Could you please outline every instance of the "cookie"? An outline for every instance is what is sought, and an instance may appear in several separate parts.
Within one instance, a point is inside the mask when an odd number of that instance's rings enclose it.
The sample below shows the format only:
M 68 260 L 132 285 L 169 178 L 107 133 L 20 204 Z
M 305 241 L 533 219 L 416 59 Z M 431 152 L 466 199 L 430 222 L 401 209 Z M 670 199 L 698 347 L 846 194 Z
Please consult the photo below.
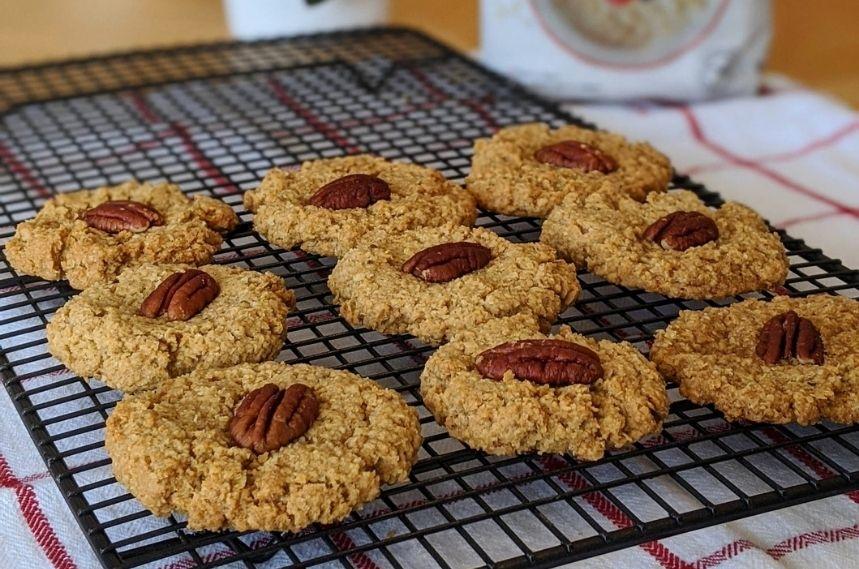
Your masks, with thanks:
M 417 165 L 391 162 L 378 157 L 361 155 L 305 162 L 297 171 L 270 170 L 258 189 L 245 192 L 244 205 L 255 214 L 254 227 L 267 241 L 286 249 L 299 247 L 308 252 L 326 256 L 340 257 L 349 250 L 366 242 L 367 235 L 372 232 L 395 234 L 414 228 L 441 225 L 447 222 L 470 225 L 477 219 L 474 201 L 470 195 L 437 172 Z
M 352 510 L 380 495 L 380 485 L 406 481 L 422 439 L 417 415 L 398 394 L 352 373 L 313 366 L 266 362 L 213 370 L 199 370 L 120 401 L 107 421 L 105 441 L 116 479 L 158 517 L 175 512 L 187 515 L 188 527 L 194 530 L 233 530 L 298 531 L 313 523 L 333 523 L 346 517 Z M 256 396 L 265 401 L 266 390 L 274 395 L 268 408 L 252 400 Z M 258 432 L 248 428 L 260 414 L 264 419 Z
M 367 327 L 389 334 L 409 333 L 430 344 L 438 345 L 458 330 L 470 328 L 491 319 L 523 312 L 537 317 L 546 329 L 556 317 L 576 299 L 580 291 L 573 266 L 557 258 L 555 252 L 545 245 L 534 243 L 514 244 L 486 229 L 447 225 L 439 228 L 422 228 L 395 235 L 387 235 L 366 245 L 350 250 L 338 263 L 331 274 L 328 284 L 344 318 L 354 325 Z
M 640 199 L 650 192 L 665 190 L 672 177 L 672 168 L 667 158 L 648 144 L 628 141 L 620 135 L 568 125 L 553 130 L 547 124 L 535 123 L 503 128 L 488 139 L 479 139 L 475 142 L 471 170 L 466 182 L 467 188 L 475 197 L 480 208 L 503 214 L 544 218 L 569 194 L 586 195 L 598 189 L 607 181 L 615 182 L 615 191 Z
M 125 268 L 146 263 L 178 263 L 200 265 L 210 262 L 223 240 L 221 234 L 232 230 L 238 222 L 237 216 L 229 206 L 218 200 L 205 196 L 186 197 L 176 185 L 139 183 L 132 181 L 117 186 L 59 194 L 47 201 L 34 219 L 20 223 L 5 249 L 7 260 L 19 273 L 49 280 L 67 279 L 71 287 L 80 290 L 97 283 L 109 282 Z
M 112 283 L 92 285 L 61 307 L 47 326 L 48 349 L 54 356 L 81 377 L 96 377 L 112 387 L 129 392 L 152 387 L 198 368 L 221 367 L 246 362 L 257 362 L 275 357 L 282 347 L 287 332 L 286 315 L 294 305 L 294 295 L 277 275 L 218 265 L 207 265 L 195 270 L 185 265 L 142 265 L 127 269 Z M 172 276 L 187 273 L 203 272 L 205 276 L 188 283 L 186 289 L 174 291 L 172 304 L 155 294 L 160 284 Z M 208 284 L 212 294 L 201 298 L 207 291 L 200 284 Z M 181 311 L 187 308 L 197 311 L 192 314 Z M 141 309 L 154 309 L 143 315 Z
M 742 419 L 755 422 L 812 424 L 826 418 L 843 423 L 859 422 L 859 304 L 856 300 L 838 296 L 817 295 L 804 298 L 775 297 L 772 301 L 746 300 L 727 307 L 682 312 L 667 328 L 657 333 L 650 356 L 661 372 L 679 383 L 681 393 L 697 404 L 712 404 L 730 420 Z M 761 334 L 768 324 L 767 337 L 762 341 Z M 786 318 L 781 317 L 792 311 L 796 315 Z
M 608 450 L 620 448 L 659 430 L 669 408 L 664 381 L 654 367 L 631 344 L 591 339 L 574 333 L 567 327 L 562 327 L 557 335 L 547 336 L 539 332 L 538 323 L 530 316 L 518 315 L 508 318 L 493 320 L 473 329 L 461 332 L 430 357 L 421 376 L 421 391 L 425 405 L 431 410 L 439 424 L 445 426 L 451 435 L 472 447 L 493 454 L 538 453 L 567 453 L 582 460 L 597 460 Z M 597 372 L 589 376 L 590 384 L 565 384 L 564 371 L 578 371 Z M 491 361 L 486 352 L 509 342 L 518 342 L 520 353 L 507 351 Z M 568 368 L 553 368 L 553 361 L 569 363 Z M 541 342 L 525 344 L 524 352 L 519 341 L 536 339 Z M 583 361 L 577 352 L 590 353 Z
M 693 192 L 683 190 L 650 194 L 644 203 L 620 195 L 609 187 L 588 196 L 570 196 L 552 212 L 543 225 L 541 241 L 550 245 L 581 267 L 587 266 L 590 271 L 614 283 L 678 298 L 702 299 L 717 298 L 771 288 L 783 283 L 787 275 L 789 264 L 781 241 L 756 212 L 739 203 L 729 202 L 717 209 L 708 208 Z

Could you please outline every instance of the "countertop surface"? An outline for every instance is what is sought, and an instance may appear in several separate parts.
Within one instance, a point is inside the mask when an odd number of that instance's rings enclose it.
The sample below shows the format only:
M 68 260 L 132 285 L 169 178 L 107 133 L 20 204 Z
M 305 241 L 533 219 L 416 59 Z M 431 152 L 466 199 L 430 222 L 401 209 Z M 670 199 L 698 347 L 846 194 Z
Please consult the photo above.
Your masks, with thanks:
M 0 66 L 137 47 L 182 44 L 230 37 L 222 6 L 218 0 L 76 0 L 0 0 Z M 768 69 L 787 75 L 813 88 L 834 94 L 856 107 L 859 103 L 859 37 L 853 29 L 859 18 L 859 3 L 852 0 L 827 0 L 809 9 L 809 3 L 802 0 L 778 0 L 773 2 L 775 34 Z M 472 50 L 478 46 L 478 0 L 439 0 L 432 2 L 413 0 L 390 0 L 392 23 L 418 27 L 461 49 Z

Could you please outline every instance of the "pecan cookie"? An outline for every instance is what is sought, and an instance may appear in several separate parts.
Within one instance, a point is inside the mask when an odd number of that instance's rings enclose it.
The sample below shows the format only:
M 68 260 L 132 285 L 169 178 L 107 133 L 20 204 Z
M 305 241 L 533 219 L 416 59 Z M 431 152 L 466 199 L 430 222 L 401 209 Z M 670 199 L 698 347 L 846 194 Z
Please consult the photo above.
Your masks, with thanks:
M 504 128 L 487 139 L 479 139 L 475 142 L 471 170 L 467 180 L 467 188 L 475 197 L 480 208 L 508 215 L 544 217 L 569 194 L 586 195 L 596 190 L 607 180 L 616 182 L 615 190 L 642 200 L 650 191 L 664 191 L 672 177 L 672 168 L 667 158 L 646 143 L 633 143 L 616 134 L 569 125 L 553 130 L 546 124 L 535 123 Z
M 447 225 L 442 227 L 417 229 L 398 235 L 385 235 L 349 252 L 338 262 L 329 279 L 329 286 L 344 318 L 353 324 L 392 334 L 409 333 L 430 344 L 440 344 L 456 331 L 474 326 L 488 320 L 521 312 L 535 316 L 547 327 L 560 313 L 576 299 L 580 291 L 573 266 L 557 258 L 553 250 L 542 244 L 514 244 L 486 229 Z
M 5 248 L 6 258 L 18 272 L 51 280 L 67 279 L 74 289 L 83 289 L 93 284 L 110 281 L 125 268 L 145 263 L 182 263 L 200 265 L 209 262 L 222 243 L 222 234 L 232 230 L 239 221 L 232 209 L 221 201 L 205 196 L 186 197 L 177 186 L 170 184 L 142 184 L 132 181 L 117 186 L 59 194 L 47 201 L 34 219 L 19 224 L 14 235 Z
M 430 357 L 421 376 L 421 391 L 425 405 L 452 435 L 472 447 L 494 454 L 527 453 L 567 453 L 583 460 L 598 460 L 608 450 L 620 448 L 659 430 L 669 408 L 664 381 L 654 367 L 631 344 L 594 340 L 574 333 L 567 327 L 562 327 L 556 336 L 540 334 L 536 320 L 526 314 L 490 321 L 476 328 L 461 332 Z
M 772 301 L 747 300 L 722 308 L 709 308 L 699 311 L 684 311 L 664 330 L 658 332 L 650 356 L 662 373 L 678 382 L 682 394 L 694 402 L 704 404 L 711 403 L 730 420 L 742 419 L 758 422 L 811 424 L 825 418 L 848 424 L 859 420 L 859 301 L 839 296 L 817 295 L 804 298 L 775 297 Z
M 116 477 L 144 506 L 160 517 L 176 511 L 187 515 L 188 527 L 195 530 L 234 530 L 298 531 L 313 523 L 333 523 L 379 495 L 381 485 L 406 481 L 422 440 L 417 415 L 398 394 L 352 373 L 313 366 L 265 362 L 212 370 L 199 370 L 120 401 L 106 423 L 105 443 Z
M 470 195 L 437 172 L 417 165 L 390 162 L 378 157 L 362 155 L 305 162 L 298 171 L 270 170 L 258 189 L 246 192 L 244 198 L 245 207 L 255 213 L 254 228 L 270 242 L 286 249 L 298 246 L 307 252 L 340 257 L 347 251 L 363 243 L 370 232 L 398 233 L 413 228 L 439 225 L 448 222 L 470 225 L 477 219 L 474 201 Z
M 96 377 L 112 387 L 129 392 L 153 387 L 169 379 L 199 368 L 218 367 L 270 359 L 280 351 L 287 332 L 286 315 L 294 305 L 294 295 L 276 275 L 217 265 L 207 265 L 197 269 L 182 265 L 143 265 L 127 269 L 112 283 L 93 285 L 61 307 L 47 326 L 48 348 L 53 355 L 81 377 Z
M 716 298 L 769 288 L 784 283 L 789 266 L 783 245 L 776 234 L 769 231 L 761 217 L 748 207 L 730 201 L 718 209 L 708 208 L 693 192 L 681 190 L 649 195 L 644 203 L 621 195 L 608 186 L 588 196 L 570 196 L 552 212 L 543 225 L 541 239 L 577 264 L 612 282 L 630 287 L 638 287 L 672 297 L 701 299 Z

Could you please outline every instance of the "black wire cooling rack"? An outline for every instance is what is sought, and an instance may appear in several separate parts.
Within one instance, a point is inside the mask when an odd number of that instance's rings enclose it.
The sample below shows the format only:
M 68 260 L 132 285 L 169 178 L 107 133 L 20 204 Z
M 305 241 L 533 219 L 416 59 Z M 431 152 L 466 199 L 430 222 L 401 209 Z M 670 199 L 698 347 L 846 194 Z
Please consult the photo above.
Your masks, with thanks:
M 353 327 L 340 319 L 325 282 L 334 260 L 274 248 L 253 232 L 240 198 L 273 166 L 291 167 L 307 160 L 365 151 L 438 169 L 454 181 L 467 174 L 473 140 L 505 125 L 532 121 L 581 122 L 425 36 L 403 29 L 376 29 L 253 43 L 229 43 L 126 54 L 0 71 L 0 239 L 7 241 L 19 221 L 30 218 L 53 192 L 118 183 L 130 178 L 174 181 L 190 194 L 205 193 L 220 197 L 239 211 L 243 222 L 228 238 L 216 261 L 281 274 L 299 298 L 281 360 L 350 369 L 400 392 L 420 413 L 425 440 L 409 482 L 385 490 L 379 499 L 336 526 L 315 526 L 297 534 L 188 532 L 179 518 L 156 519 L 115 482 L 103 446 L 103 423 L 119 396 L 105 386 L 77 378 L 46 353 L 44 326 L 58 306 L 75 294 L 64 282 L 52 283 L 16 274 L 3 259 L 0 263 L 0 340 L 5 387 L 88 540 L 105 567 L 325 566 L 340 567 L 544 567 L 859 488 L 859 428 L 827 424 L 810 427 L 727 424 L 718 412 L 686 402 L 671 385 L 672 410 L 662 433 L 592 464 L 579 463 L 563 456 L 489 457 L 452 440 L 423 407 L 418 390 L 419 372 L 431 350 L 408 337 L 392 337 Z M 715 303 L 684 302 L 616 286 L 584 273 L 582 299 L 560 319 L 584 334 L 628 340 L 646 352 L 651 335 L 683 310 Z M 782 234 L 793 267 L 783 292 L 859 294 L 857 274 L 800 241 Z M 541 230 L 537 220 L 483 214 L 477 223 L 515 241 L 534 241 Z M 715 206 L 719 196 L 683 177 L 674 183 L 692 189 Z

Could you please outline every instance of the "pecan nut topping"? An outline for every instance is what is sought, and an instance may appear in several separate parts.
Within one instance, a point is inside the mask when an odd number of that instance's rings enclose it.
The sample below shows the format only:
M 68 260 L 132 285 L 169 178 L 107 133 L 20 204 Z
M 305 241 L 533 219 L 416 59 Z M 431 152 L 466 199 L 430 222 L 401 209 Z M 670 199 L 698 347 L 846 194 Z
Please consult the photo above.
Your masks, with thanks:
M 116 200 L 102 203 L 88 210 L 84 214 L 83 219 L 88 226 L 111 234 L 127 231 L 137 233 L 145 231 L 151 227 L 163 225 L 162 216 L 155 210 L 139 202 L 127 200 Z
M 442 283 L 450 281 L 485 267 L 493 259 L 491 250 L 480 244 L 468 242 L 451 242 L 430 247 L 416 253 L 403 264 L 402 271 L 413 275 L 427 282 L 434 283 Z
M 552 386 L 562 386 L 574 384 L 590 384 L 603 377 L 604 373 L 598 354 L 584 346 L 563 340 L 549 339 L 537 339 L 507 342 L 485 351 L 478 355 L 476 362 L 476 369 L 483 377 L 500 381 L 508 370 L 512 372 L 515 378 Z
M 578 169 L 588 172 L 596 171 L 606 174 L 613 172 L 618 168 L 616 161 L 610 156 L 598 148 L 583 142 L 572 140 L 567 140 L 540 148 L 535 152 L 534 157 L 539 162 L 561 167 Z
M 366 208 L 379 200 L 389 200 L 391 196 L 390 187 L 385 181 L 378 177 L 364 174 L 352 174 L 337 179 L 321 187 L 309 198 L 307 203 L 311 205 L 332 210 L 337 210 L 355 208 Z
M 666 249 L 682 251 L 714 241 L 719 238 L 719 231 L 714 221 L 709 217 L 698 212 L 677 211 L 663 217 L 646 228 L 643 234 L 643 238 L 657 243 Z
M 150 318 L 156 318 L 165 314 L 170 321 L 185 321 L 199 313 L 220 294 L 220 288 L 216 280 L 206 272 L 195 269 L 189 269 L 183 272 L 174 273 L 161 282 L 143 301 L 138 311 L 138 315 Z
M 824 361 L 824 343 L 819 331 L 811 321 L 798 315 L 795 311 L 791 310 L 775 316 L 766 322 L 760 331 L 756 348 L 756 355 L 768 364 L 775 364 L 781 361 L 789 361 L 794 359 L 800 363 L 822 365 Z
M 284 390 L 270 383 L 248 393 L 236 408 L 229 424 L 229 432 L 234 442 L 241 447 L 250 449 L 257 454 L 272 451 L 284 446 L 305 434 L 318 416 L 319 403 L 312 389 L 304 384 L 296 383 Z

